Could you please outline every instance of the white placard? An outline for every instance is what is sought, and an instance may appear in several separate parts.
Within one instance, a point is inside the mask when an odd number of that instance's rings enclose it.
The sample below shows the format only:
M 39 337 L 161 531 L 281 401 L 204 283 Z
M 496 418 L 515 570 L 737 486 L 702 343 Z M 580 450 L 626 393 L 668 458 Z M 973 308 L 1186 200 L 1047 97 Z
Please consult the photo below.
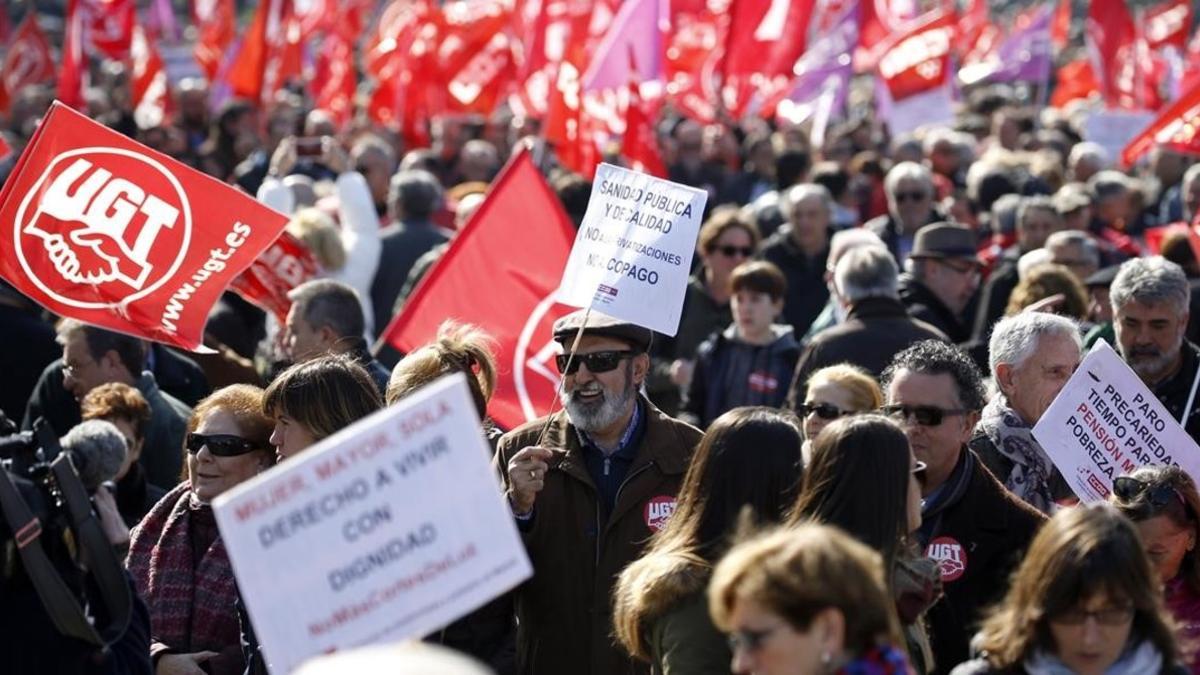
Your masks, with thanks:
M 708 194 L 704 191 L 612 165 L 603 163 L 598 166 L 587 210 L 572 249 L 559 291 L 559 302 L 578 307 L 591 307 L 601 312 L 671 336 L 677 332 L 700 225 Z
M 1152 122 L 1156 116 L 1153 112 L 1143 111 L 1111 110 L 1099 110 L 1088 115 L 1084 123 L 1083 136 L 1086 141 L 1094 142 L 1105 148 L 1110 161 L 1116 163 L 1126 145 Z
M 529 577 L 533 571 L 488 459 L 490 455 L 464 375 L 457 374 L 434 383 L 393 406 L 360 421 L 215 500 L 213 509 L 243 597 L 272 674 L 289 673 L 308 657 L 340 649 L 423 636 L 459 618 Z
M 1082 502 L 1105 500 L 1111 491 L 1113 479 L 1143 465 L 1176 464 L 1195 479 L 1200 479 L 1200 448 L 1132 370 L 1106 342 L 1102 340 L 1096 343 L 1032 431 L 1034 435 Z

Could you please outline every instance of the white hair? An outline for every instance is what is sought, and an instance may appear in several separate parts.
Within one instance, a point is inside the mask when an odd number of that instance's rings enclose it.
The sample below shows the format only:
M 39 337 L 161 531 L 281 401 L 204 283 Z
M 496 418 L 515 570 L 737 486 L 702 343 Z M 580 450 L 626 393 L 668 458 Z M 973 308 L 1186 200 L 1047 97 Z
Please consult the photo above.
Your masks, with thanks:
M 855 248 L 866 246 L 873 246 L 887 250 L 886 245 L 878 235 L 871 230 L 865 228 L 856 227 L 835 232 L 830 239 L 830 252 L 828 257 L 827 270 L 832 272 L 840 258 Z
M 906 161 L 895 165 L 887 174 L 884 181 L 885 190 L 890 200 L 894 200 L 895 193 L 900 183 L 906 180 L 919 181 L 923 183 L 928 191 L 932 191 L 933 187 L 932 174 L 928 168 L 920 164 Z
M 989 344 L 989 367 L 991 375 L 995 380 L 998 364 L 1008 364 L 1015 367 L 1023 364 L 1038 349 L 1042 337 L 1046 335 L 1060 335 L 1070 338 L 1081 351 L 1082 349 L 1082 338 L 1078 327 L 1075 322 L 1065 317 L 1045 312 L 1022 312 L 1012 316 L 1003 318 L 994 325 Z
M 1073 168 L 1083 161 L 1089 161 L 1101 168 L 1103 168 L 1111 165 L 1111 159 L 1107 150 L 1102 146 L 1093 142 L 1082 142 L 1075 145 L 1071 150 L 1068 161 L 1068 166 Z
M 1169 302 L 1182 314 L 1188 310 L 1190 295 L 1190 287 L 1186 276 L 1179 265 L 1160 256 L 1131 259 L 1122 264 L 1116 277 L 1111 285 L 1110 298 L 1113 310 L 1117 312 L 1126 303 L 1132 301 L 1147 305 Z
M 1045 248 L 1052 252 L 1060 247 L 1073 246 L 1078 246 L 1082 255 L 1090 264 L 1098 267 L 1100 263 L 1100 253 L 1099 246 L 1091 236 L 1084 232 L 1073 230 L 1065 230 L 1050 234 L 1045 243 Z
M 1022 255 L 1018 260 L 1017 264 L 1018 278 L 1022 280 L 1026 279 L 1033 268 L 1045 264 L 1053 262 L 1053 254 L 1046 248 L 1040 248 L 1028 252 Z
M 782 206 L 786 206 L 785 215 L 789 215 L 797 204 L 809 198 L 817 197 L 827 213 L 832 217 L 834 202 L 831 194 L 825 186 L 813 183 L 802 183 L 789 188 L 785 193 L 786 197 Z
M 873 246 L 860 246 L 849 251 L 838 260 L 834 274 L 834 285 L 839 295 L 846 301 L 852 304 L 860 300 L 871 297 L 898 298 L 898 267 L 893 257 L 886 248 Z

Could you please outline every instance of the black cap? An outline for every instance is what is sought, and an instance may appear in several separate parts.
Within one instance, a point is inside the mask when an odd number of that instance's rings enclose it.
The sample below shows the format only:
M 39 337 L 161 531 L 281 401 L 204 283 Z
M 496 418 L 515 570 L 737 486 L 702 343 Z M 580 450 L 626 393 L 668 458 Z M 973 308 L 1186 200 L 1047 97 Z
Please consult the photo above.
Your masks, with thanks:
M 583 325 L 585 315 L 587 315 L 587 323 L 584 334 L 616 338 L 628 343 L 637 351 L 648 352 L 654 334 L 650 329 L 592 310 L 588 316 L 587 310 L 580 309 L 556 320 L 553 326 L 553 338 L 565 347 L 569 349 L 577 333 Z
M 1120 269 L 1120 265 L 1112 265 L 1096 272 L 1089 276 L 1084 282 L 1085 287 L 1091 288 L 1094 287 L 1110 287 L 1117 275 Z

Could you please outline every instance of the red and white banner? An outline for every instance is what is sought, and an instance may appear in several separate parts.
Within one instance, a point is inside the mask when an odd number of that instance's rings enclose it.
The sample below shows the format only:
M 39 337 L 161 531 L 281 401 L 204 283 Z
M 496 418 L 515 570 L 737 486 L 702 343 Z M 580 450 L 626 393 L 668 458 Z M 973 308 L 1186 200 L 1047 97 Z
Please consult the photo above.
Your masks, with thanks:
M 215 80 L 226 51 L 236 35 L 234 0 L 193 0 L 193 22 L 197 28 L 198 38 L 193 49 L 193 56 L 209 80 Z
M 414 291 L 403 310 L 384 331 L 381 338 L 405 354 L 433 340 L 442 321 L 450 318 L 478 325 L 493 337 L 498 368 L 498 386 L 489 406 L 489 414 L 502 428 L 511 428 L 548 413 L 554 403 L 559 379 L 552 360 L 559 350 L 552 338 L 552 322 L 574 309 L 556 302 L 557 288 L 575 236 L 574 228 L 557 198 L 531 160 L 528 150 L 522 150 L 495 179 L 484 203 L 462 229 L 445 254 Z M 522 251 L 520 256 L 496 256 L 498 250 Z
M 318 276 L 320 266 L 309 249 L 301 242 L 285 231 L 256 259 L 246 271 L 232 281 L 230 289 L 248 301 L 275 316 L 282 326 L 286 321 L 286 316 L 292 303 L 286 294 L 294 288 Z
M 809 23 L 814 11 L 815 0 L 741 0 L 733 5 L 731 23 L 727 39 L 723 73 L 722 99 L 725 106 L 735 118 L 742 117 L 754 93 L 765 88 L 770 90 L 784 88 L 794 78 L 793 67 L 806 48 Z
M 200 349 L 204 324 L 211 306 L 234 277 L 250 265 L 279 234 L 288 219 L 233 188 L 135 142 L 56 102 L 31 138 L 0 195 L 0 277 L 52 312 L 113 330 L 193 350 Z
M 906 33 L 897 37 L 879 58 L 877 69 L 893 100 L 898 102 L 915 95 L 932 91 L 945 85 L 949 80 L 951 47 L 956 28 L 955 16 L 938 10 L 932 13 Z
M 146 129 L 160 126 L 168 122 L 172 104 L 165 65 L 152 36 L 139 24 L 135 27 L 133 43 L 130 51 L 132 66 L 131 90 L 134 107 L 134 119 L 139 128 Z
M 1156 6 L 1148 10 L 1144 18 L 1143 35 L 1150 50 L 1157 50 L 1171 45 L 1181 52 L 1185 50 L 1192 23 L 1192 4 L 1190 0 L 1173 0 Z
M 87 36 L 86 43 L 105 57 L 116 60 L 123 60 L 128 57 L 132 45 L 134 25 L 136 21 L 134 0 L 79 0 L 78 11 L 82 13 L 83 26 Z
M 1152 148 L 1159 147 L 1193 155 L 1200 154 L 1200 85 L 1196 85 L 1159 114 L 1157 118 L 1150 123 L 1148 127 L 1131 140 L 1121 152 L 1121 160 L 1127 166 L 1131 165 Z
M 29 11 L 12 36 L 12 40 L 2 61 L 2 73 L 0 73 L 0 111 L 7 110 L 11 96 L 21 91 L 24 87 L 34 84 L 53 80 L 55 75 L 55 66 L 48 40 L 36 22 L 35 12 Z

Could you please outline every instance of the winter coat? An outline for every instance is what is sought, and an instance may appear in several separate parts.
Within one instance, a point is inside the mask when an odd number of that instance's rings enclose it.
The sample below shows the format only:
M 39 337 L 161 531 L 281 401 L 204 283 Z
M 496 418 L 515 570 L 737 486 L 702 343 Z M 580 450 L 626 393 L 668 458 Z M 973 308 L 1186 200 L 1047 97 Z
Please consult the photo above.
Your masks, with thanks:
M 563 410 L 553 414 L 541 445 L 558 450 L 535 503 L 532 519 L 522 524 L 522 535 L 535 575 L 515 590 L 517 637 L 517 673 L 529 674 L 615 675 L 648 672 L 646 665 L 633 662 L 614 642 L 611 621 L 612 591 L 617 576 L 626 565 L 639 557 L 647 541 L 674 508 L 675 498 L 694 449 L 702 435 L 696 428 L 669 417 L 643 398 L 644 432 L 611 514 L 605 520 L 604 509 L 586 465 L 579 433 Z M 543 417 L 519 427 L 501 437 L 495 463 L 506 491 L 512 488 L 506 465 L 518 451 L 536 444 L 546 421 Z
M 1182 358 L 1180 368 L 1173 376 L 1152 388 L 1153 393 L 1167 409 L 1172 419 L 1179 423 L 1184 407 L 1187 403 L 1195 379 L 1200 376 L 1200 347 L 1186 340 L 1182 346 Z M 1200 444 L 1200 392 L 1198 392 L 1192 404 L 1184 425 L 1186 432 Z
M 792 326 L 797 335 L 803 335 L 822 311 L 829 297 L 828 288 L 824 277 L 829 253 L 828 242 L 817 256 L 810 257 L 803 252 L 792 238 L 790 225 L 785 225 L 763 243 L 759 258 L 777 265 L 786 278 L 787 288 L 784 297 L 783 320 Z
M 714 333 L 722 330 L 733 322 L 729 303 L 719 304 L 714 301 L 708 291 L 703 280 L 704 270 L 700 269 L 689 281 L 685 294 L 678 331 L 674 337 L 656 335 L 651 350 L 651 372 L 646 381 L 646 389 L 649 397 L 660 409 L 669 414 L 678 414 L 682 401 L 682 391 L 670 378 L 671 366 L 676 359 L 694 360 L 699 346 Z
M 913 318 L 931 325 L 946 335 L 952 344 L 961 344 L 970 340 L 972 327 L 968 321 L 956 314 L 948 307 L 927 287 L 909 273 L 904 273 L 899 276 L 899 297 Z
M 681 413 L 680 418 L 703 429 L 723 413 L 738 406 L 758 406 L 779 407 L 784 401 L 788 383 L 796 367 L 801 352 L 791 326 L 775 325 L 772 329 L 776 338 L 768 345 L 752 345 L 739 338 L 734 325 L 719 334 L 715 334 L 700 346 L 692 379 Z

